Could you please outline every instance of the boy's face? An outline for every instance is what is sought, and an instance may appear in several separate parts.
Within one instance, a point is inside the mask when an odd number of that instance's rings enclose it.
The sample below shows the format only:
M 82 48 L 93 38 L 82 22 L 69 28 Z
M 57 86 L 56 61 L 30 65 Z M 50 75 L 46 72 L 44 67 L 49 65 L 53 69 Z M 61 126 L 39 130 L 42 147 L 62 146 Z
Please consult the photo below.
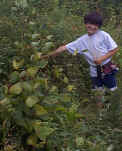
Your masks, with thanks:
M 85 24 L 86 29 L 88 33 L 88 35 L 94 35 L 92 34 L 96 33 L 96 31 L 100 28 L 96 25 L 87 23 L 88 24 Z

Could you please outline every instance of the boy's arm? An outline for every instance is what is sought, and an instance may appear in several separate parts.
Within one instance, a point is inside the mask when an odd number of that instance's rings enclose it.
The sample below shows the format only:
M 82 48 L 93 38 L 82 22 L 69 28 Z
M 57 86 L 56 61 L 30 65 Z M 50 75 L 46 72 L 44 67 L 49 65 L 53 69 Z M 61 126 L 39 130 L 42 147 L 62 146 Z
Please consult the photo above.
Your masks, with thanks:
M 105 55 L 100 57 L 99 59 L 95 60 L 95 62 L 98 66 L 99 65 L 104 61 L 114 55 L 118 50 L 118 48 L 116 48 L 110 51 Z
M 40 59 L 46 59 L 50 57 L 51 56 L 56 56 L 62 52 L 64 52 L 66 49 L 67 51 L 66 46 L 60 46 L 60 47 L 56 49 L 56 50 L 52 52 L 47 55 L 41 56 Z

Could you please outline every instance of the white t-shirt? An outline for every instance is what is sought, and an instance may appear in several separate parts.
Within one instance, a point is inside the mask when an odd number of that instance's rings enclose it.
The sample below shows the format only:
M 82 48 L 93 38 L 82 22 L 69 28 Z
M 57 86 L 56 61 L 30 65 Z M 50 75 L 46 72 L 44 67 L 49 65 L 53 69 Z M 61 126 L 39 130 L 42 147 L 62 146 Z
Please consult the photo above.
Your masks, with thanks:
M 73 54 L 77 49 L 77 51 L 78 53 L 82 55 L 82 53 L 90 65 L 90 74 L 92 77 L 96 77 L 97 75 L 96 66 L 95 68 L 96 64 L 95 65 L 94 60 L 99 58 L 100 57 L 105 55 L 110 51 L 116 48 L 117 48 L 117 44 L 116 43 L 108 33 L 101 30 L 98 30 L 95 34 L 88 36 L 90 35 L 86 34 L 80 37 L 74 41 L 66 45 L 67 50 L 71 53 Z M 102 66 L 103 65 L 107 63 L 111 60 L 111 57 L 106 60 L 102 62 Z M 88 51 L 83 51 L 86 50 Z

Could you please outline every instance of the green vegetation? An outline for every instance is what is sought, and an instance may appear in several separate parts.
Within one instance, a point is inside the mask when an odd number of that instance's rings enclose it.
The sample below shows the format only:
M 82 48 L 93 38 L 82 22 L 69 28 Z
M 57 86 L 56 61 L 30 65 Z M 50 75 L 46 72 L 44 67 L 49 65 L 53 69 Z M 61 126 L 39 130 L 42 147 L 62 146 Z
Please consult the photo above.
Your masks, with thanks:
M 121 70 L 122 64 L 122 21 L 122 4 L 121 0 L 108 0 L 107 2 L 104 0 L 48 0 L 1 0 L 0 3 L 0 79 L 1 77 L 0 86 L 0 151 L 84 151 L 122 151 L 122 102 L 121 104 L 122 96 L 121 92 L 122 88 L 122 74 Z M 119 45 L 119 51 L 114 58 L 120 67 L 120 71 L 118 75 L 118 81 L 119 89 L 112 95 L 109 91 L 105 96 L 105 100 L 110 101 L 110 106 L 106 105 L 104 109 L 98 109 L 96 105 L 96 94 L 92 93 L 88 72 L 88 65 L 83 58 L 83 57 L 76 54 L 72 55 L 66 52 L 54 58 L 50 58 L 47 60 L 40 60 L 39 57 L 52 51 L 61 45 L 63 45 L 71 41 L 85 33 L 83 22 L 83 15 L 89 11 L 95 9 L 99 11 L 104 15 L 104 24 L 103 29 L 109 32 Z

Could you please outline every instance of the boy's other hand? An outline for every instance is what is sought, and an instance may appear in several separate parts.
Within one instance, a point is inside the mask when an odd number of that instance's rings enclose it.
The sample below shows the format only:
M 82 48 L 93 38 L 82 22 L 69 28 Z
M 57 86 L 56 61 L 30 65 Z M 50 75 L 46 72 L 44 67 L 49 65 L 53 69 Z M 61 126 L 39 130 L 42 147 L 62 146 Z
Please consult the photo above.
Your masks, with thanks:
M 40 56 L 40 59 L 48 59 L 50 57 L 47 55 L 43 55 L 45 56 Z
M 118 48 L 116 48 L 110 51 L 105 55 L 100 57 L 100 58 L 95 60 L 95 62 L 94 60 L 95 64 L 100 65 L 102 62 L 111 57 L 118 51 Z
M 67 51 L 66 46 L 60 46 L 60 47 L 56 49 L 56 50 L 51 52 L 47 55 L 44 55 L 43 57 L 43 55 L 39 58 L 42 59 L 47 59 L 52 56 L 52 57 L 55 56 L 56 56 L 62 52 L 64 52 L 66 49 Z

